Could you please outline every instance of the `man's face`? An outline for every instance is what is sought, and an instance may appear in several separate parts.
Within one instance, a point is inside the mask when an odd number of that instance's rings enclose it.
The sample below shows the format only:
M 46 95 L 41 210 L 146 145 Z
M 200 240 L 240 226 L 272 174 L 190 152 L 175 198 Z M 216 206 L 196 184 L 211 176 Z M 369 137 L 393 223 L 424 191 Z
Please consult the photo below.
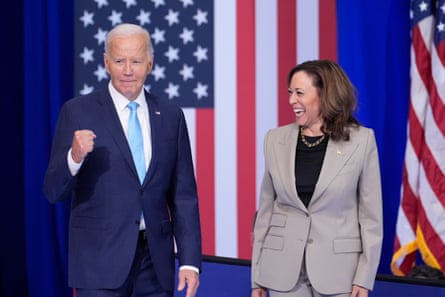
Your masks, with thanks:
M 131 36 L 119 36 L 112 39 L 109 44 L 108 51 L 104 56 L 104 63 L 112 83 L 116 90 L 130 100 L 135 100 L 143 88 L 146 77 L 151 71 L 153 64 L 153 58 L 147 54 L 147 46 L 145 38 L 143 34 L 139 34 Z

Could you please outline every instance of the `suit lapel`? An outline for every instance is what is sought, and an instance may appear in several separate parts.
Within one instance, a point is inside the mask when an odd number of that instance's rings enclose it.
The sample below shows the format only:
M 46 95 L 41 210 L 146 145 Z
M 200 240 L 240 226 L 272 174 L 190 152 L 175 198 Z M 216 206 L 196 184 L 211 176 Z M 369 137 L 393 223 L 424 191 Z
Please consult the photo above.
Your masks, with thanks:
M 145 185 L 151 178 L 156 170 L 155 170 L 157 163 L 158 158 L 159 160 L 159 153 L 158 144 L 161 133 L 163 115 L 157 103 L 157 98 L 145 91 L 145 96 L 147 103 L 149 115 L 152 152 L 151 160 L 145 177 L 143 185 Z
M 292 200 L 288 202 L 292 204 L 296 203 L 304 210 L 306 209 L 304 205 L 298 195 L 295 184 L 295 165 L 296 149 L 299 132 L 298 126 L 295 124 L 289 126 L 282 138 L 278 142 L 276 159 L 278 166 L 278 172 L 280 172 L 281 178 L 282 181 L 287 193 L 290 200 Z
M 124 158 L 133 172 L 136 178 L 139 179 L 132 157 L 130 149 L 120 121 L 113 102 L 111 97 L 107 89 L 103 89 L 105 90 L 99 94 L 98 101 L 100 108 L 101 119 L 103 124 L 109 132 L 110 135 L 114 140 L 118 149 L 120 150 Z
M 358 146 L 357 142 L 350 141 L 346 142 L 336 142 L 329 140 L 326 151 L 325 158 L 321 170 L 310 204 L 320 198 L 322 194 L 335 177 L 352 155 Z

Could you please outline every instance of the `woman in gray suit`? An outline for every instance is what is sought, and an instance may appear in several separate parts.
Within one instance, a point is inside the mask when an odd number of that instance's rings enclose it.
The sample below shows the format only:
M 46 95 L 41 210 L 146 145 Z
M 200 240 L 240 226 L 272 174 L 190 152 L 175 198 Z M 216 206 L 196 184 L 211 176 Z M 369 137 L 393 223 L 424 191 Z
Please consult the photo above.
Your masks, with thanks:
M 360 125 L 354 116 L 356 101 L 355 89 L 338 63 L 326 60 L 315 60 L 299 64 L 290 71 L 288 78 L 289 103 L 296 116 L 296 122 L 288 125 L 270 130 L 264 140 L 265 171 L 260 194 L 260 201 L 254 228 L 254 239 L 252 263 L 252 297 L 265 297 L 268 290 L 271 297 L 312 297 L 317 296 L 366 297 L 373 286 L 379 262 L 383 235 L 381 187 L 378 154 L 373 130 Z

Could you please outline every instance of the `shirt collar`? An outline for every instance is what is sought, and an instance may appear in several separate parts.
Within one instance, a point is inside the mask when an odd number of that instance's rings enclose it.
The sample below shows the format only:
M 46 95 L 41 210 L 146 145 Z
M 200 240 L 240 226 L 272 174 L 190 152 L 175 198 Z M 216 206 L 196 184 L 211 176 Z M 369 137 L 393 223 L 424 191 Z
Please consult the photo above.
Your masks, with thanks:
M 108 89 L 112 98 L 113 101 L 118 110 L 124 110 L 127 106 L 130 101 L 118 91 L 116 89 L 110 81 L 108 85 Z M 146 106 L 145 95 L 144 89 L 142 89 L 136 99 L 132 101 L 139 103 L 138 104 L 143 107 Z

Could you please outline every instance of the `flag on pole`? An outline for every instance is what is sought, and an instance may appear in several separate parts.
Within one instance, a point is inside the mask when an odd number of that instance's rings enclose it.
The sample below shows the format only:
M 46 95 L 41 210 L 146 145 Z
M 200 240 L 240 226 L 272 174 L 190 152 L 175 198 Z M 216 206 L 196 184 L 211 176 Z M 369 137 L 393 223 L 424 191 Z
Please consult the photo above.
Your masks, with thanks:
M 397 220 L 395 246 L 391 267 L 393 273 L 397 275 L 407 275 L 416 263 L 416 257 L 418 250 L 425 264 L 445 271 L 445 138 L 445 24 L 445 0 L 411 0 L 412 39 L 411 48 L 411 84 L 407 139 L 401 193 L 401 200 Z
M 228 0 L 220 1 L 198 0 L 87 0 L 75 2 L 75 94 L 86 94 L 109 80 L 103 64 L 103 51 L 106 32 L 119 23 L 136 23 L 146 28 L 150 33 L 154 49 L 154 68 L 147 81 L 146 89 L 166 100 L 170 100 L 183 107 L 191 139 L 198 189 L 203 237 L 203 251 L 207 255 L 250 259 L 251 247 L 250 236 L 263 169 L 263 138 L 268 129 L 294 121 L 294 116 L 288 105 L 287 90 L 287 73 L 296 63 L 315 58 L 337 59 L 336 0 L 312 1 L 284 0 Z

